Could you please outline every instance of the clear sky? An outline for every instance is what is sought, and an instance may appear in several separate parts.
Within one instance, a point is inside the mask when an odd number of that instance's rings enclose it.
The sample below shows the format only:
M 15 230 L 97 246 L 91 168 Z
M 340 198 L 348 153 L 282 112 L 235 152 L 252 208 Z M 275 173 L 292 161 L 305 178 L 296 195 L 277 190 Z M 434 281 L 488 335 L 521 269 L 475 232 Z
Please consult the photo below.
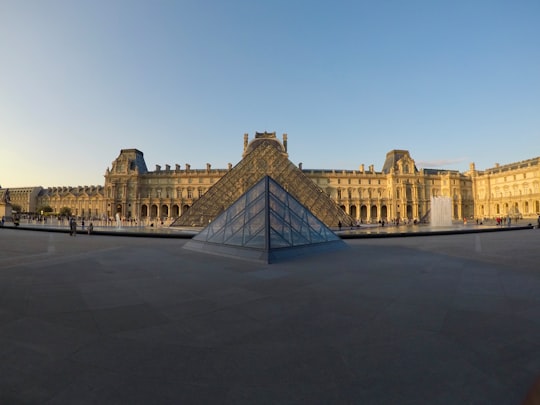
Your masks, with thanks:
M 466 171 L 471 161 L 481 169 L 540 156 L 540 0 L 427 0 L 317 1 L 273 0 L 269 1 L 59 0 L 0 0 L 0 183 L 3 187 L 103 185 L 105 171 L 124 147 L 142 150 L 149 170 L 165 164 L 205 168 L 207 162 L 218 169 L 241 160 L 244 134 L 266 131 L 289 135 L 289 158 L 307 169 L 356 169 L 363 163 L 381 171 L 387 151 L 407 148 L 418 166 Z

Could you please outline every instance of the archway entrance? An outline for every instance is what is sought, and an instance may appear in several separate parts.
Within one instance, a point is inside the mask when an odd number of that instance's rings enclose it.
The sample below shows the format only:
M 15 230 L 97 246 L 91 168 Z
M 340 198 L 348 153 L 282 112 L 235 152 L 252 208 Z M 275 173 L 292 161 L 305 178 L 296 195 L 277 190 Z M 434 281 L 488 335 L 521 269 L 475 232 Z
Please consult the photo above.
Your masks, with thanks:
M 383 205 L 381 208 L 381 219 L 387 221 L 388 221 L 387 205 Z
M 360 218 L 363 222 L 364 221 L 367 219 L 367 206 L 363 205 L 360 208 Z
M 182 214 L 189 210 L 190 206 L 188 205 L 184 205 L 182 208 Z
M 161 210 L 161 217 L 164 218 L 168 217 L 169 215 L 169 209 L 167 205 L 162 205 Z
M 373 205 L 371 208 L 370 219 L 371 222 L 375 221 L 376 223 L 378 214 L 377 206 Z

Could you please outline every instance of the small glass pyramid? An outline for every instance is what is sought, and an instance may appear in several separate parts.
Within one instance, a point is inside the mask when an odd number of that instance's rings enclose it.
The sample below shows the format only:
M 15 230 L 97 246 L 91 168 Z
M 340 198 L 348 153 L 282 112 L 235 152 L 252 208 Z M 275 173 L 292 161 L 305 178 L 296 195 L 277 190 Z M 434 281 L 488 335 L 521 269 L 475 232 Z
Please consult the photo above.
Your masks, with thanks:
M 296 256 L 300 254 L 306 254 L 313 246 L 317 252 L 328 250 L 329 247 L 344 247 L 345 243 L 307 209 L 303 206 L 272 178 L 265 176 L 237 200 L 232 205 L 185 245 L 187 249 L 203 251 L 265 261 L 269 263 L 280 258 Z

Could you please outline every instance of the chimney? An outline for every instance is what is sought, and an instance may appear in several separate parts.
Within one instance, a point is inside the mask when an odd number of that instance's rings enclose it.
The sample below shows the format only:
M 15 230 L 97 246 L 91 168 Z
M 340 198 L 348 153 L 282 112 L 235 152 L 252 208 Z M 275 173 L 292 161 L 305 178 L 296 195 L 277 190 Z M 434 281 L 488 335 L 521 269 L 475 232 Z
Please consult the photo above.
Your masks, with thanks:
M 248 140 L 249 136 L 246 132 L 244 135 L 244 153 L 246 152 L 248 145 Z

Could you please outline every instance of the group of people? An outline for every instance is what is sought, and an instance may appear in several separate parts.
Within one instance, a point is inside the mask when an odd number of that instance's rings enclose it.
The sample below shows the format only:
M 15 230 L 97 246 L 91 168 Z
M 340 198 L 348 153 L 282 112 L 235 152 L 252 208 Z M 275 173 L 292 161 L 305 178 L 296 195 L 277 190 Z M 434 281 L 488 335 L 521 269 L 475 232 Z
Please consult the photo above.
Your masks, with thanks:
M 77 222 L 75 218 L 73 217 L 71 217 L 69 221 L 70 235 L 71 236 L 76 236 L 77 232 Z M 88 225 L 87 233 L 90 235 L 93 231 L 93 223 L 90 223 L 89 227 Z M 82 222 L 82 228 L 84 232 L 84 219 Z
M 510 216 L 506 217 L 497 217 L 496 220 L 497 225 L 506 225 L 511 226 L 511 224 L 512 220 Z

